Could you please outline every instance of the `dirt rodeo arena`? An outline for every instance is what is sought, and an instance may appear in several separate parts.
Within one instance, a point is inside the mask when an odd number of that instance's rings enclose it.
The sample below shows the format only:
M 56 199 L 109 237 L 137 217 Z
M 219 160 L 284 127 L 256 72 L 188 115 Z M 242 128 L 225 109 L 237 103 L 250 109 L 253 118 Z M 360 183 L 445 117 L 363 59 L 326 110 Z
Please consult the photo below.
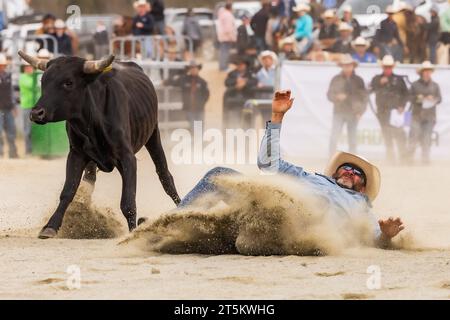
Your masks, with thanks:
M 282 58 L 281 50 L 258 50 L 252 64 L 243 58 L 252 54 L 235 46 L 228 47 L 217 41 L 217 30 L 225 4 L 191 2 L 197 15 L 210 17 L 212 24 L 196 19 L 203 32 L 200 40 L 187 36 L 181 18 L 190 17 L 184 4 L 166 2 L 166 33 L 146 35 L 122 33 L 130 22 L 143 31 L 146 15 L 139 16 L 147 1 L 129 1 L 118 26 L 118 14 L 98 13 L 90 6 L 86 16 L 80 4 L 82 31 L 72 29 L 67 7 L 54 9 L 44 1 L 31 1 L 25 13 L 10 18 L 1 35 L 4 72 L 10 74 L 14 111 L 7 110 L 4 89 L 0 93 L 0 137 L 2 144 L 0 165 L 0 299 L 11 300 L 145 299 L 156 300 L 345 300 L 450 299 L 450 198 L 447 184 L 450 179 L 450 105 L 448 64 L 402 60 L 377 56 L 376 63 L 356 63 L 350 54 L 329 53 L 334 57 L 326 61 Z M 383 123 L 374 79 L 389 67 L 406 82 L 405 103 L 391 107 L 389 123 Z M 362 88 L 334 93 L 330 82 L 350 67 L 361 80 Z M 427 73 L 440 89 L 439 97 L 423 93 L 419 104 L 413 94 Z M 414 128 L 416 109 L 436 111 L 433 127 Z M 345 105 L 359 106 L 359 111 L 337 125 L 338 109 Z M 69 54 L 63 54 L 58 29 L 65 28 L 69 43 L 78 37 Z M 55 10 L 55 34 L 40 31 L 51 10 Z M 14 116 L 16 153 L 12 151 L 7 121 L 8 112 Z M 32 102 L 24 108 L 26 69 L 30 69 Z M 256 0 L 256 10 L 246 1 L 235 3 L 255 16 L 265 4 Z M 298 1 L 292 12 L 309 12 L 304 1 Z M 386 131 L 393 141 L 393 147 L 386 146 Z M 0 69 L 0 87 L 8 79 Z M 392 99 L 400 98 L 400 91 L 393 91 Z M 263 84 L 272 75 L 273 86 Z M 225 69 L 223 55 L 230 55 Z M 265 62 L 271 59 L 273 66 L 265 68 Z M 90 29 L 96 33 L 86 40 Z M 337 90 L 346 90 L 347 82 Z M 253 78 L 254 89 L 248 89 Z M 417 143 L 414 134 L 422 136 Z

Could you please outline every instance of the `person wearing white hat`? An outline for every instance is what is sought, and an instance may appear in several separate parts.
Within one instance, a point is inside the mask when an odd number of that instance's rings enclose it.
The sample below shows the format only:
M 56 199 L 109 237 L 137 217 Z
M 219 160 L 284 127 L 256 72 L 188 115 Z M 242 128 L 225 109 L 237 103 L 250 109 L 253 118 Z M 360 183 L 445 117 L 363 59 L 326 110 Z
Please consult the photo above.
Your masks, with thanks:
M 386 148 L 386 154 L 388 162 L 395 163 L 398 158 L 402 163 L 405 159 L 406 152 L 405 145 L 406 145 L 404 133 L 400 130 L 395 130 L 392 124 L 392 120 L 393 111 L 397 111 L 398 114 L 403 114 L 407 103 L 409 99 L 409 92 L 405 82 L 402 76 L 397 75 L 393 72 L 396 62 L 392 56 L 386 55 L 381 62 L 383 72 L 372 79 L 370 86 L 370 90 L 375 93 L 376 98 L 375 102 L 377 107 L 376 114 L 378 120 L 380 124 L 381 130 Z M 394 142 L 396 145 L 398 154 L 396 157 L 394 149 Z
M 300 55 L 304 55 L 309 50 L 313 43 L 313 31 L 314 23 L 312 17 L 308 13 L 310 9 L 309 5 L 304 4 L 300 4 L 294 8 L 294 12 L 296 12 L 298 16 L 295 29 L 294 36 L 298 44 L 298 48 Z
M 326 50 L 330 49 L 334 44 L 338 38 L 339 34 L 338 27 L 336 23 L 336 17 L 334 11 L 330 9 L 325 11 L 323 15 L 323 23 L 321 24 L 318 38 L 320 41 L 323 49 Z
M 73 54 L 72 40 L 68 34 L 66 32 L 66 25 L 64 21 L 58 18 L 55 22 L 55 33 L 52 35 L 56 38 L 58 46 L 58 53 L 69 56 Z
M 7 57 L 2 53 L 0 53 L 0 161 L 3 156 L 3 132 L 4 130 L 9 147 L 9 157 L 13 159 L 18 157 L 17 152 L 17 148 L 15 143 L 16 135 L 16 127 L 14 118 L 17 114 L 14 100 L 13 91 L 12 77 L 11 73 L 6 71 L 8 64 Z
M 145 0 L 136 0 L 133 5 L 135 9 L 136 13 L 133 19 L 132 24 L 132 34 L 135 36 L 142 36 L 147 37 L 153 35 L 155 27 L 155 22 L 153 17 L 150 13 L 151 9 L 151 5 Z M 153 47 L 151 39 L 147 38 L 143 42 L 143 48 L 140 49 L 144 51 L 142 54 L 144 58 L 148 58 L 152 56 L 153 51 Z
M 290 36 L 285 38 L 280 41 L 279 46 L 280 51 L 278 55 L 280 63 L 281 62 L 287 60 L 298 60 L 299 58 L 296 51 L 296 41 L 294 37 Z
M 352 58 L 360 63 L 374 63 L 378 62 L 376 56 L 372 53 L 367 51 L 370 46 L 369 42 L 364 38 L 362 37 L 358 37 L 352 42 L 352 46 L 353 50 Z
M 267 50 L 260 53 L 258 59 L 261 65 L 261 69 L 257 72 L 256 77 L 258 80 L 258 88 L 275 88 L 276 72 L 276 67 L 278 63 L 278 58 L 275 52 Z
M 333 103 L 333 121 L 330 140 L 329 152 L 330 156 L 336 152 L 338 144 L 344 125 L 347 127 L 349 149 L 351 153 L 356 153 L 357 147 L 357 128 L 359 120 L 366 110 L 368 99 L 368 94 L 366 90 L 364 81 L 360 76 L 356 75 L 355 70 L 357 63 L 352 59 L 350 55 L 346 54 L 342 58 L 338 64 L 342 68 L 341 72 L 332 79 L 327 94 L 328 100 Z
M 403 61 L 403 54 L 409 52 L 405 44 L 402 40 L 400 36 L 398 27 L 394 19 L 394 15 L 397 11 L 394 7 L 388 6 L 386 10 L 388 17 L 380 23 L 380 27 L 377 31 L 375 38 L 376 43 L 379 50 L 379 55 L 382 57 L 389 52 L 392 54 L 397 61 Z
M 429 61 L 425 61 L 417 71 L 420 76 L 420 79 L 412 83 L 410 92 L 412 107 L 412 119 L 408 155 L 408 160 L 412 161 L 418 145 L 420 144 L 422 153 L 422 164 L 430 164 L 430 154 L 432 142 L 432 135 L 434 127 L 436 123 L 436 111 L 437 107 L 442 101 L 440 85 L 432 80 L 432 74 L 435 68 L 433 64 Z
M 353 27 L 345 22 L 341 22 L 339 25 L 338 32 L 339 30 L 339 36 L 337 40 L 333 45 L 330 50 L 330 51 L 334 53 L 351 54 L 353 50 L 352 49 L 352 37 Z
M 360 36 L 361 32 L 361 27 L 358 21 L 358 20 L 353 17 L 353 13 L 352 6 L 348 5 L 344 7 L 343 11 L 343 15 L 341 21 L 346 23 L 352 26 L 353 28 L 353 38 L 356 38 Z

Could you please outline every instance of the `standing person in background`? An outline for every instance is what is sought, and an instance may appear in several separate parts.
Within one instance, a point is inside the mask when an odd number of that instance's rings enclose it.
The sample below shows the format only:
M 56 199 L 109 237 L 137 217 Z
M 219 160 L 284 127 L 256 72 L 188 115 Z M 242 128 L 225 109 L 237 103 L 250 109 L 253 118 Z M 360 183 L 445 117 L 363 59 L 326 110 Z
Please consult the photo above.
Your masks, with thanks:
M 238 54 L 241 55 L 245 54 L 245 50 L 251 45 L 256 45 L 255 35 L 250 23 L 251 20 L 249 16 L 244 14 L 241 18 L 242 22 L 242 24 L 238 27 L 237 32 L 237 46 Z
M 390 5 L 386 9 L 387 18 L 381 22 L 380 29 L 378 29 L 375 38 L 376 43 L 378 48 L 377 53 L 381 59 L 386 55 L 391 55 L 397 61 L 403 62 L 403 54 L 408 52 L 408 50 L 404 43 L 401 39 L 397 25 L 393 18 L 394 14 L 398 11 L 394 7 Z
M 329 50 L 334 44 L 338 40 L 339 34 L 338 27 L 336 23 L 336 17 L 334 11 L 329 9 L 330 10 L 326 10 L 323 16 L 324 20 L 320 29 L 318 38 L 320 41 L 323 50 Z
M 155 24 L 153 16 L 150 13 L 152 8 L 150 4 L 145 0 L 136 0 L 133 5 L 136 11 L 136 15 L 134 16 L 132 24 L 132 34 L 135 36 L 141 36 L 145 37 L 152 36 L 154 32 Z M 153 52 L 152 43 L 151 39 L 147 38 L 142 42 L 144 46 L 143 51 L 143 57 L 147 58 L 151 58 Z
M 436 64 L 437 60 L 437 48 L 440 36 L 440 26 L 439 9 L 434 4 L 430 10 L 431 17 L 431 21 L 427 25 L 427 43 L 429 50 L 429 54 L 431 64 Z
M 352 43 L 352 34 L 353 30 L 352 26 L 344 22 L 341 22 L 338 29 L 340 35 L 336 42 L 334 44 L 329 51 L 335 53 L 347 54 L 351 54 L 353 52 Z
M 284 17 L 289 19 L 292 17 L 293 13 L 293 9 L 296 5 L 296 1 L 294 0 L 278 0 L 278 1 L 275 6 L 275 7 L 278 11 L 278 15 L 281 17 Z
M 412 84 L 410 94 L 412 106 L 412 120 L 410 136 L 410 141 L 408 149 L 408 160 L 412 161 L 418 144 L 420 143 L 422 151 L 422 164 L 430 164 L 430 153 L 432 141 L 432 137 L 433 129 L 436 123 L 436 106 L 442 102 L 441 91 L 439 85 L 432 80 L 432 74 L 434 70 L 433 64 L 429 61 L 424 61 L 418 71 L 420 78 Z
M 95 54 L 95 59 L 99 59 L 105 56 L 109 53 L 109 36 L 106 27 L 103 22 L 97 22 L 96 31 L 93 36 L 95 44 L 94 46 Z
M 310 0 L 309 4 L 310 8 L 310 14 L 313 19 L 315 25 L 316 24 L 317 25 L 322 16 L 325 11 L 325 9 L 323 5 L 317 0 Z
M 6 69 L 8 64 L 6 56 L 0 52 L 0 125 L 0 158 L 3 158 L 3 132 L 4 130 L 9 147 L 9 156 L 11 159 L 18 158 L 17 149 L 15 142 L 16 136 L 16 127 L 14 118 L 17 116 L 17 112 L 14 101 L 12 80 L 11 73 L 7 72 Z
M 151 7 L 151 11 L 150 13 L 153 17 L 153 18 L 155 25 L 155 32 L 160 35 L 165 35 L 165 17 L 164 13 L 165 7 L 164 0 L 151 0 L 150 3 Z
M 20 100 L 20 104 L 22 109 L 23 119 L 23 126 L 25 145 L 25 155 L 31 155 L 32 151 L 31 126 L 30 116 L 31 110 L 34 106 L 40 93 L 38 83 L 38 76 L 33 67 L 22 59 L 23 63 L 22 68 L 22 72 L 19 78 Z
M 56 17 L 52 14 L 45 14 L 42 20 L 42 26 L 40 29 L 36 30 L 35 34 L 39 36 L 42 35 L 53 35 L 55 32 L 55 27 Z M 39 39 L 35 42 L 37 42 L 39 47 L 38 51 L 42 49 L 43 48 L 45 48 L 50 52 L 54 53 L 55 50 L 53 41 Z
M 267 25 L 265 37 L 265 41 L 267 46 L 270 50 L 277 51 L 278 47 L 278 43 L 281 38 L 282 24 L 282 17 L 280 16 L 276 7 L 271 7 L 269 18 Z
M 395 131 L 392 130 L 391 117 L 393 110 L 397 110 L 399 114 L 404 113 L 409 97 L 409 92 L 403 77 L 396 75 L 393 71 L 396 64 L 394 58 L 387 54 L 383 59 L 381 63 L 383 70 L 382 74 L 376 76 L 372 79 L 370 87 L 372 92 L 374 92 L 376 96 L 377 116 L 378 121 L 379 121 L 386 149 L 387 160 L 392 163 L 394 163 L 396 159 L 394 151 L 394 142 L 396 142 L 398 153 L 398 158 L 402 161 L 404 160 L 406 155 L 405 145 L 401 143 L 403 139 L 401 136 L 395 136 Z
M 227 71 L 229 64 L 230 52 L 233 46 L 237 40 L 237 33 L 236 22 L 234 16 L 232 12 L 232 2 L 227 2 L 225 7 L 221 8 L 218 13 L 217 32 L 218 39 L 219 43 L 219 67 L 220 71 Z
M 305 4 L 301 4 L 294 8 L 294 12 L 296 12 L 298 16 L 295 29 L 294 35 L 295 39 L 298 43 L 298 49 L 300 56 L 305 55 L 311 47 L 313 43 L 313 18 L 307 13 L 310 11 L 310 7 Z
M 339 64 L 342 69 L 341 73 L 334 77 L 331 82 L 327 94 L 328 100 L 334 104 L 333 117 L 333 123 L 331 133 L 330 145 L 329 150 L 331 156 L 336 152 L 338 143 L 345 124 L 347 128 L 348 141 L 350 153 L 356 153 L 357 149 L 357 126 L 360 119 L 366 110 L 368 100 L 368 96 L 363 79 L 356 74 L 355 70 L 357 63 L 352 59 L 350 55 L 344 55 Z
M 73 55 L 72 41 L 70 37 L 66 34 L 66 26 L 63 20 L 59 19 L 55 21 L 55 33 L 52 35 L 56 38 L 58 46 L 58 53 L 69 56 Z
M 187 12 L 185 20 L 184 19 L 182 34 L 188 37 L 192 40 L 194 53 L 194 55 L 201 46 L 202 42 L 202 32 L 199 23 L 195 17 L 194 13 L 192 8 L 189 8 Z M 188 44 L 185 48 L 189 48 Z
M 264 0 L 262 3 L 262 8 L 255 14 L 251 20 L 251 25 L 255 33 L 255 38 L 259 53 L 260 52 L 267 49 L 267 44 L 265 39 L 266 37 L 266 32 L 270 13 L 271 5 L 270 1 Z
M 353 11 L 351 6 L 347 5 L 343 10 L 343 16 L 341 20 L 341 21 L 346 23 L 352 26 L 353 30 L 353 39 L 355 39 L 360 36 L 361 32 L 361 27 L 359 23 L 353 16 Z
M 370 45 L 366 39 L 362 37 L 357 37 L 352 43 L 352 47 L 354 51 L 355 52 L 351 55 L 353 59 L 360 63 L 375 63 L 378 61 L 377 60 L 376 56 L 372 53 L 367 51 L 370 46 Z

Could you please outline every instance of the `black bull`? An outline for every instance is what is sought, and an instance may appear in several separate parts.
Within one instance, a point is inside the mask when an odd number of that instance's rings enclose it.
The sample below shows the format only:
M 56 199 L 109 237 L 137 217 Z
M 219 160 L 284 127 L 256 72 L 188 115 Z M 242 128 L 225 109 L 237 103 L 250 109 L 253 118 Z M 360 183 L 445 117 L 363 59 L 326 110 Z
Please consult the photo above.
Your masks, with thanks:
M 54 237 L 61 226 L 65 212 L 72 201 L 80 184 L 84 170 L 85 172 L 83 180 L 95 184 L 97 167 L 103 172 L 110 172 L 117 168 L 122 178 L 122 194 L 120 208 L 125 217 L 130 231 L 136 227 L 137 214 L 136 209 L 136 153 L 145 145 L 155 165 L 158 176 L 166 193 L 178 204 L 180 200 L 174 184 L 173 178 L 168 169 L 166 158 L 161 143 L 157 117 L 158 111 L 158 103 L 156 93 L 152 83 L 139 66 L 134 63 L 115 63 L 111 66 L 114 56 L 98 61 L 88 61 L 75 57 L 62 57 L 49 61 L 38 60 L 21 52 L 19 54 L 32 65 L 45 71 L 42 78 L 42 95 L 31 112 L 31 120 L 39 124 L 65 120 L 70 144 L 66 170 L 66 178 L 58 207 L 40 234 L 41 239 Z

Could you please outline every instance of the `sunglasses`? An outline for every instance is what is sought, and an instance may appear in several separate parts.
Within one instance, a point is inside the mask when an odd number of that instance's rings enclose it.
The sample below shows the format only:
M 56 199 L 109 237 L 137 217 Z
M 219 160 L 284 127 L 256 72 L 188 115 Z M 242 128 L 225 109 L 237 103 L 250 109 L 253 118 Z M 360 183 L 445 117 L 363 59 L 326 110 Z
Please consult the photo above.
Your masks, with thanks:
M 348 172 L 352 172 L 352 173 L 360 178 L 365 182 L 365 176 L 364 172 L 360 169 L 347 164 L 345 164 L 338 168 L 339 169 L 337 170 L 342 169 Z

